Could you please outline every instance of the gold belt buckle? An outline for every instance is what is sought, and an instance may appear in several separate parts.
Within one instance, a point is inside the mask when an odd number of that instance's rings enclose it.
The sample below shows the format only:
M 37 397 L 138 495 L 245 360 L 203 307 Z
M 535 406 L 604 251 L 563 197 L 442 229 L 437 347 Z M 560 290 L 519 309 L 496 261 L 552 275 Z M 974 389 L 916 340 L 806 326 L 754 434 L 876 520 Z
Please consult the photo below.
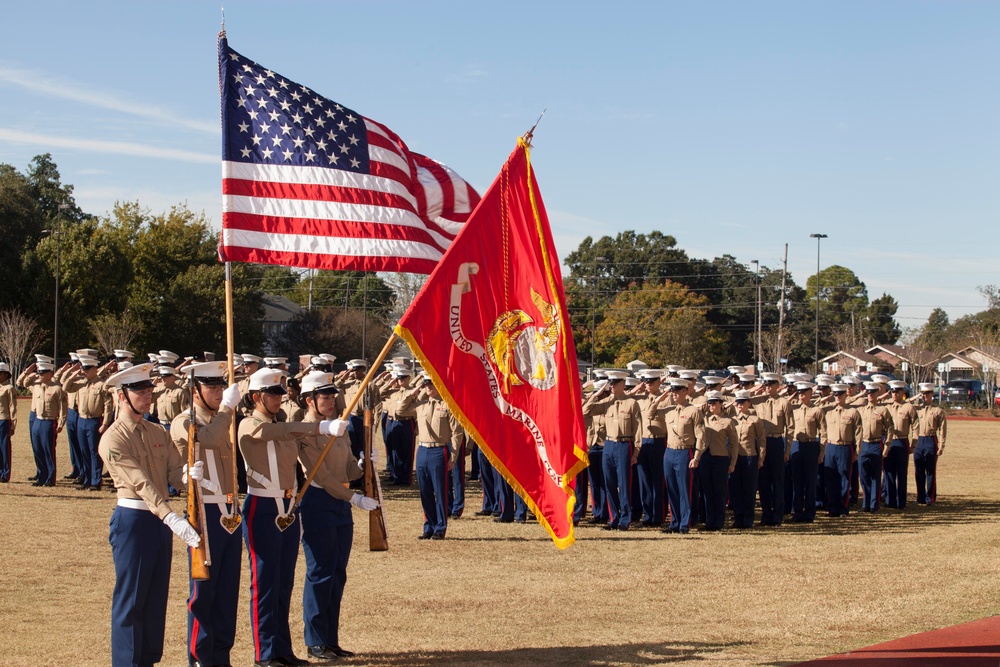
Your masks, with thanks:
M 292 489 L 287 489 L 285 490 L 284 491 L 284 499 L 289 499 L 293 498 L 293 493 Z

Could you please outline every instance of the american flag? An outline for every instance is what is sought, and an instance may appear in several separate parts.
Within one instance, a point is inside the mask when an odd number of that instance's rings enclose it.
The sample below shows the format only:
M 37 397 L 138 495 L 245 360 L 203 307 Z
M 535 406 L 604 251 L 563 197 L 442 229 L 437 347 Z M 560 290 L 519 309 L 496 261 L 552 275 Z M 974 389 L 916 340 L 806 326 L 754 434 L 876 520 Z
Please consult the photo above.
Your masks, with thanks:
M 410 150 L 390 129 L 287 79 L 231 50 L 224 36 L 219 42 L 223 137 L 223 222 L 219 257 L 224 261 L 255 262 L 316 269 L 431 273 L 481 197 L 449 167 Z

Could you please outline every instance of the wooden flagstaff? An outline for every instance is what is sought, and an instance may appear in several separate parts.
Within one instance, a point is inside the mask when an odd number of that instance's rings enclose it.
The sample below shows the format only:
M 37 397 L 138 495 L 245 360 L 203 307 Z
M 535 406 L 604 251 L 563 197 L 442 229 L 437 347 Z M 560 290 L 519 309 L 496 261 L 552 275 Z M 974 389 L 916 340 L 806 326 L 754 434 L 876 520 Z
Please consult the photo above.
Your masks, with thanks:
M 347 420 L 365 393 L 371 381 L 374 377 L 398 336 L 393 333 L 386 342 L 380 354 L 370 367 L 357 392 L 340 417 L 341 420 Z M 313 466 L 309 471 L 295 499 L 286 516 L 289 525 L 294 519 L 294 512 L 297 508 L 310 484 L 315 477 L 320 466 L 334 444 L 336 437 L 331 436 Z M 283 517 L 278 517 L 279 527 Z
M 237 472 L 238 459 L 237 454 L 237 414 L 234 410 L 230 427 L 230 438 L 232 469 L 232 495 L 226 500 L 232 504 L 232 514 L 228 517 L 222 517 L 223 526 L 232 534 L 242 521 L 238 494 L 239 490 Z M 225 295 L 226 317 L 227 355 L 227 370 L 230 383 L 236 383 L 234 358 L 235 354 L 232 278 L 231 262 L 226 261 L 225 266 Z
M 369 545 L 370 551 L 385 551 L 389 549 L 388 539 L 382 505 L 382 492 L 377 467 L 372 457 L 373 447 L 373 437 L 374 407 L 376 403 L 374 396 L 374 388 L 370 385 L 365 388 L 364 411 L 364 459 L 365 463 L 364 478 L 365 495 L 377 500 L 379 505 L 376 509 L 369 512 Z

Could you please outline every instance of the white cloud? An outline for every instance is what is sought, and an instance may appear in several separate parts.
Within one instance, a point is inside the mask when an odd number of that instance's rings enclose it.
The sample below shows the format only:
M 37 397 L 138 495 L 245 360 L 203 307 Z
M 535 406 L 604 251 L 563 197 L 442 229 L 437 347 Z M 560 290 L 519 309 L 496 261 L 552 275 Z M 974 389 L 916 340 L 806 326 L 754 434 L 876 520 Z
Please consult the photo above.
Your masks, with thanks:
M 100 108 L 113 110 L 139 117 L 172 127 L 180 126 L 199 131 L 218 135 L 221 131 L 219 124 L 197 120 L 182 118 L 167 110 L 154 106 L 137 103 L 121 99 L 113 93 L 81 89 L 65 83 L 52 80 L 42 73 L 0 66 L 0 81 L 5 82 L 38 93 L 67 100 L 71 100 Z
M 57 147 L 104 153 L 135 156 L 198 163 L 221 163 L 219 155 L 214 155 L 134 143 L 102 140 L 80 139 L 68 137 L 60 137 L 30 133 L 12 129 L 0 128 L 0 142 L 5 142 L 24 145 L 35 145 L 45 148 Z

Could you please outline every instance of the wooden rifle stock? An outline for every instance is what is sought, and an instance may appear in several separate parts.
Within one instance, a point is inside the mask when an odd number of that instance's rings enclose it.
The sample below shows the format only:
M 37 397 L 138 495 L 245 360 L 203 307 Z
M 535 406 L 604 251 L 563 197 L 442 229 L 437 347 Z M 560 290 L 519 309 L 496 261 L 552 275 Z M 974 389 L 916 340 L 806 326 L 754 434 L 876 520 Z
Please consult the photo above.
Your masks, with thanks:
M 377 500 L 379 504 L 377 508 L 369 513 L 369 535 L 370 551 L 387 551 L 389 547 L 382 505 L 383 501 L 377 467 L 372 461 L 373 441 L 373 402 L 371 394 L 374 390 L 371 386 L 365 388 L 364 421 L 364 459 L 365 463 L 364 478 L 365 495 Z
M 198 546 L 190 548 L 191 572 L 191 579 L 201 581 L 210 579 L 209 570 L 211 563 L 208 540 L 208 533 L 204 518 L 204 506 L 201 494 L 200 482 L 192 479 L 190 472 L 197 460 L 197 426 L 194 403 L 194 379 L 192 371 L 191 376 L 191 404 L 188 431 L 187 463 L 189 472 L 187 482 L 187 520 L 199 535 L 201 540 Z

